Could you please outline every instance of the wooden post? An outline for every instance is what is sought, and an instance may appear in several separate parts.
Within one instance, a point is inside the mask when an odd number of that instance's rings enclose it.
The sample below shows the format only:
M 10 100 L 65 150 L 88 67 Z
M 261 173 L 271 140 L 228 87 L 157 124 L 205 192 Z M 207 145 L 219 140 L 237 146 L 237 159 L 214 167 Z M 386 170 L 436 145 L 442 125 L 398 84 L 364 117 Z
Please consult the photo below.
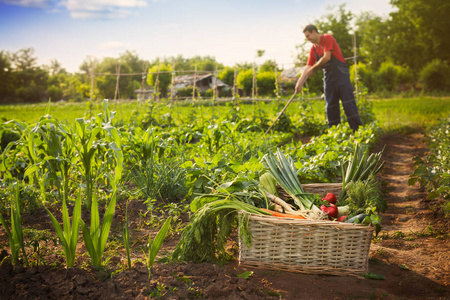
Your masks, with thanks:
M 94 97 L 93 92 L 94 94 L 94 84 L 95 72 L 94 74 L 95 68 L 95 62 L 93 61 L 91 61 L 91 83 L 90 96 L 90 100 L 93 101 Z
M 217 76 L 216 78 L 217 72 L 217 64 L 215 67 L 215 70 L 213 74 L 213 100 L 216 100 L 217 88 Z
M 232 93 L 233 100 L 237 99 L 236 98 L 237 90 L 237 71 L 235 66 L 234 69 L 234 77 Z
M 154 86 L 154 95 L 153 99 L 156 101 L 159 100 L 159 94 L 160 94 L 158 90 L 159 88 L 159 77 L 160 69 L 160 65 L 159 63 Z
M 145 98 L 145 80 L 147 76 L 147 63 L 145 63 L 145 65 L 143 67 L 142 79 L 141 88 L 141 97 Z M 137 100 L 141 100 L 143 99 L 139 99 Z
M 171 89 L 171 102 L 173 102 L 174 96 L 174 81 L 176 73 L 175 72 L 175 62 L 173 58 L 172 61 L 172 72 Z
M 118 67 L 116 64 L 116 75 L 117 73 L 116 82 L 116 86 L 114 100 L 116 100 L 119 95 L 119 83 L 120 73 L 121 61 L 119 58 Z
M 195 65 L 194 77 L 193 84 L 193 90 L 192 99 L 194 102 L 195 98 L 196 90 L 196 86 L 197 70 L 197 65 Z
M 255 92 L 255 67 L 253 64 L 253 70 L 252 85 L 252 100 L 254 100 Z
M 275 77 L 275 81 L 276 95 L 277 101 L 279 98 L 279 89 L 278 76 L 277 69 L 277 65 L 275 62 L 274 67 Z
M 353 38 L 353 43 L 354 57 L 355 75 L 355 93 L 357 98 L 358 96 L 358 85 L 357 80 L 358 82 L 357 71 L 357 62 L 356 55 L 357 57 L 356 40 L 356 34 L 354 31 Z

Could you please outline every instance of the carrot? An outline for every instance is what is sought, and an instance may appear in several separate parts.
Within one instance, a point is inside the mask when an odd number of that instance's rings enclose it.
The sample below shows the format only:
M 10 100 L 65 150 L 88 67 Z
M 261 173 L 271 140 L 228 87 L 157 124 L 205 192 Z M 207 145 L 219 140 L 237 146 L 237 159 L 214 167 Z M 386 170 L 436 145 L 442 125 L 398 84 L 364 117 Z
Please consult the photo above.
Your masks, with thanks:
M 281 213 L 273 211 L 263 208 L 260 209 L 263 210 L 267 212 L 271 213 L 271 216 L 278 217 L 292 218 L 297 219 L 306 219 L 306 218 L 300 215 L 289 214 Z

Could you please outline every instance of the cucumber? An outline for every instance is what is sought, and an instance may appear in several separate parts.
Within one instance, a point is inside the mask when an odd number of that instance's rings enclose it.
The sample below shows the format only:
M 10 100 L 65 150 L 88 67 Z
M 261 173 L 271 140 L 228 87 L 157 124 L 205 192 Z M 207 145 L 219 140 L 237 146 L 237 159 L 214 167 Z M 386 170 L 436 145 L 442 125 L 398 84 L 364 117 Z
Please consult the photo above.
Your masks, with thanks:
M 365 219 L 367 215 L 363 213 L 361 214 L 360 214 L 351 218 L 344 222 L 347 223 L 354 223 L 357 218 L 359 222 L 357 223 L 362 223 L 364 219 Z

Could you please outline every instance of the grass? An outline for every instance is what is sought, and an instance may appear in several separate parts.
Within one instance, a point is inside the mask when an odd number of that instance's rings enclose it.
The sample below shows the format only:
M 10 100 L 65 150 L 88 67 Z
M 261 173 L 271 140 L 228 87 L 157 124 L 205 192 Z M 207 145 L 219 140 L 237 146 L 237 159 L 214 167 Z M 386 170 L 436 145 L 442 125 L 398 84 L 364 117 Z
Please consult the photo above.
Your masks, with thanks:
M 373 110 L 380 125 L 385 131 L 404 131 L 413 128 L 429 128 L 437 124 L 440 119 L 447 117 L 450 113 L 450 97 L 412 97 L 409 98 L 372 99 Z
M 416 96 L 418 97 L 408 97 L 371 99 L 373 106 L 373 110 L 380 125 L 385 131 L 397 131 L 404 132 L 416 128 L 428 128 L 436 124 L 439 119 L 446 117 L 450 114 L 450 97 Z M 52 117 L 64 123 L 72 123 L 77 118 L 81 118 L 85 116 L 94 116 L 103 111 L 103 102 L 91 103 L 87 102 L 77 103 L 51 103 L 50 110 Z M 48 104 L 43 102 L 38 104 L 8 105 L 0 105 L 0 120 L 6 121 L 11 120 L 24 121 L 29 124 L 36 122 L 45 114 Z M 201 106 L 189 104 L 184 101 L 183 106 L 169 105 L 160 106 L 155 111 L 159 116 L 171 111 L 175 124 L 179 116 L 185 115 L 190 112 L 194 112 L 198 118 L 208 118 L 220 115 L 220 110 L 226 109 L 222 106 Z M 116 112 L 115 120 L 125 124 L 131 122 L 135 114 L 142 114 L 146 111 L 145 103 L 132 100 L 125 101 L 110 101 L 108 110 Z M 260 110 L 264 111 L 267 117 L 271 120 L 276 117 L 276 109 L 277 101 L 267 103 L 263 102 L 250 104 L 241 104 L 240 108 L 249 119 Z M 306 100 L 318 119 L 325 119 L 324 102 L 320 100 Z M 286 113 L 294 119 L 298 119 L 298 115 L 302 113 L 300 100 L 291 103 Z M 281 104 L 285 105 L 284 99 Z M 227 110 L 231 108 L 226 106 Z

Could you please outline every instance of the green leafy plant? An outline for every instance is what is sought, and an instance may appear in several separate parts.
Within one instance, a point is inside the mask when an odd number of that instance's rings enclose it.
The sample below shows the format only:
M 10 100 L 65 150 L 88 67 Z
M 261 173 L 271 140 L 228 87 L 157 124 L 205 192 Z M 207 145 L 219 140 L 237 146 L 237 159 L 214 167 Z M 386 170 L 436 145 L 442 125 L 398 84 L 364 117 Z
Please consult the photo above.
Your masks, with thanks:
M 125 216 L 125 224 L 123 230 L 123 234 L 124 244 L 126 249 L 127 257 L 128 268 L 131 268 L 130 246 L 129 233 L 129 228 L 128 209 L 128 201 L 126 205 Z
M 146 260 L 146 264 L 149 271 L 149 279 L 151 276 L 151 274 L 154 262 L 159 251 L 166 236 L 168 232 L 172 217 L 169 217 L 165 222 L 153 240 L 152 241 L 150 233 L 148 242 L 149 246 L 149 251 L 148 256 L 144 253 Z
M 100 267 L 102 263 L 103 255 L 108 237 L 109 235 L 116 204 L 116 191 L 114 191 L 111 198 L 109 205 L 103 217 L 103 223 L 104 224 L 100 225 L 100 221 L 98 208 L 97 197 L 95 193 L 92 199 L 90 231 L 84 221 L 80 218 L 82 229 L 83 237 L 86 247 L 91 258 L 92 262 L 95 267 Z
M 60 225 L 56 219 L 50 211 L 46 208 L 47 211 L 51 219 L 53 226 L 56 231 L 63 249 L 65 255 L 67 267 L 73 267 L 75 262 L 76 254 L 76 248 L 78 241 L 79 228 L 81 213 L 81 193 L 79 193 L 75 203 L 75 206 L 73 210 L 72 225 L 69 216 L 67 206 L 65 199 L 63 199 L 62 211 L 63 215 L 63 229 Z
M 16 190 L 14 200 L 15 205 L 11 205 L 11 231 L 4 219 L 0 213 L 0 221 L 5 229 L 8 236 L 11 252 L 12 259 L 14 264 L 19 264 L 19 251 L 22 250 L 22 255 L 27 267 L 29 265 L 25 248 L 23 236 L 23 230 L 21 220 L 20 208 L 19 201 L 19 186 L 16 182 Z

